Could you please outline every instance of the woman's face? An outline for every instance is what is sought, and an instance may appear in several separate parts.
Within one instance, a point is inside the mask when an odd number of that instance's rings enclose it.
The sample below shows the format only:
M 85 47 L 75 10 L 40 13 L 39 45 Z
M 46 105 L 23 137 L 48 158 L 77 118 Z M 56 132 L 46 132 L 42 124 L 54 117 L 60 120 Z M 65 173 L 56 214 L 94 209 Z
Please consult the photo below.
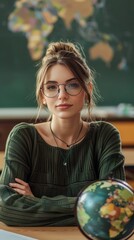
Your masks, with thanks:
M 43 94 L 43 104 L 47 104 L 47 106 L 52 115 L 54 115 L 60 118 L 70 118 L 77 115 L 79 116 L 81 110 L 82 110 L 85 100 L 85 95 L 86 95 L 84 91 L 79 84 L 79 83 L 72 72 L 65 66 L 60 64 L 56 64 L 48 69 L 44 82 L 45 85 L 46 83 L 46 88 L 50 91 L 55 91 L 55 83 L 60 84 L 57 89 L 57 95 L 51 98 Z M 69 91 L 69 93 L 74 94 L 75 90 L 75 88 L 78 93 L 78 94 L 74 96 L 68 94 L 67 91 Z M 66 85 L 67 92 L 65 89 L 65 85 L 63 85 L 68 83 L 70 85 Z M 78 90 L 77 87 L 77 82 L 78 84 Z

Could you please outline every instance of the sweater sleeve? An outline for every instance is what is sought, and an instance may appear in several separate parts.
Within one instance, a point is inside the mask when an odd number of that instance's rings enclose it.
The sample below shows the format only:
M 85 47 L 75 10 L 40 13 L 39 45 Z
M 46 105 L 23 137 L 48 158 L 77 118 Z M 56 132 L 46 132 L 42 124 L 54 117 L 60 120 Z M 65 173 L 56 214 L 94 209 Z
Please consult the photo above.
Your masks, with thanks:
M 98 144 L 96 152 L 98 156 L 97 158 L 98 160 L 98 164 L 97 166 L 99 174 L 99 179 L 106 179 L 111 176 L 112 177 L 117 179 L 126 180 L 125 178 L 124 163 L 124 157 L 122 153 L 122 149 L 120 136 L 119 132 L 112 124 L 103 122 L 102 121 L 100 131 L 98 131 L 98 133 L 97 137 L 99 140 L 98 139 Z
M 75 221 L 73 211 L 74 213 L 74 206 L 76 198 L 72 197 L 59 196 L 51 198 L 43 196 L 42 198 L 39 198 L 27 196 L 23 196 L 16 193 L 11 189 L 7 186 L 3 185 L 0 185 L 0 221 L 1 221 L 8 225 L 13 226 L 64 226 L 75 225 Z
M 62 196 L 51 197 L 43 196 L 40 198 L 28 196 L 24 196 L 17 193 L 9 186 L 9 182 L 14 181 L 15 177 L 28 181 L 28 177 L 31 170 L 31 166 L 30 157 L 32 145 L 33 144 L 29 137 L 31 132 L 26 131 L 25 124 L 24 125 L 20 125 L 14 128 L 9 135 L 6 146 L 5 155 L 5 164 L 2 173 L 0 177 L 0 221 L 1 221 L 8 225 L 15 226 L 62 226 L 75 225 L 74 210 L 76 199 L 75 197 L 70 197 Z M 20 128 L 25 128 L 20 132 Z

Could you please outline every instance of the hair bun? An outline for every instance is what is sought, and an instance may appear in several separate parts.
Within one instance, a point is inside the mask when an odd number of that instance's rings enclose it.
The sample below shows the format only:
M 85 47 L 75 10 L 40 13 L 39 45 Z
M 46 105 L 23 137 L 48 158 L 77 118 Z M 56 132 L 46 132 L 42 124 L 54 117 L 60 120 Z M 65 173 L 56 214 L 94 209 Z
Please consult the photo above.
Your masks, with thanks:
M 47 57 L 49 55 L 56 55 L 58 53 L 63 51 L 67 53 L 67 52 L 69 53 L 73 53 L 75 55 L 80 57 L 81 55 L 79 50 L 73 43 L 69 42 L 63 42 L 59 41 L 61 42 L 53 42 L 48 45 L 48 48 L 46 52 Z

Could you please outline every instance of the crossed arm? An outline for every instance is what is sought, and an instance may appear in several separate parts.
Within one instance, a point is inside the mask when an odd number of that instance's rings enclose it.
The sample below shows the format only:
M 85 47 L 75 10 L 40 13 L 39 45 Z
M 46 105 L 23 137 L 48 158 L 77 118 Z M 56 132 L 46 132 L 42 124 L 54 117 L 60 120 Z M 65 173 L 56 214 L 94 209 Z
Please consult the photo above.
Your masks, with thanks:
M 20 194 L 23 195 L 33 196 L 34 198 L 34 196 L 32 192 L 28 183 L 18 178 L 15 178 L 15 181 L 17 182 L 13 183 L 9 183 L 9 186 L 13 188 L 11 189 L 15 189 L 13 190 Z

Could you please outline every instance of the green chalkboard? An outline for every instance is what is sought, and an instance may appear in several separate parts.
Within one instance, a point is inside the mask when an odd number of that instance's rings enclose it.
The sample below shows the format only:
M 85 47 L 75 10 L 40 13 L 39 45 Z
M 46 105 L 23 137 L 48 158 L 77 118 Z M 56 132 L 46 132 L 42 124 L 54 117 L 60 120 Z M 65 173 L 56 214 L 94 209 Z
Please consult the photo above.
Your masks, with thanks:
M 74 14 L 74 17 L 70 23 L 70 27 L 66 26 L 67 23 L 64 20 L 60 15 L 57 9 L 54 9 L 54 5 L 47 9 L 48 12 L 57 17 L 51 24 L 53 28 L 50 33 L 46 36 L 44 38 L 45 43 L 43 51 L 44 52 L 47 45 L 50 41 L 69 40 L 75 43 L 81 44 L 90 67 L 96 71 L 96 82 L 101 94 L 102 100 L 97 104 L 104 106 L 117 105 L 120 103 L 129 103 L 134 104 L 134 99 L 133 95 L 134 89 L 134 30 L 133 26 L 134 20 L 134 0 L 101 0 L 89 10 L 93 10 L 92 15 L 88 16 L 84 16 L 84 9 L 82 13 L 83 17 L 79 19 L 79 14 Z M 9 0 L 0 0 L 0 108 L 15 107 L 36 107 L 35 88 L 37 66 L 41 57 L 34 59 L 31 56 L 28 47 L 28 37 L 25 30 L 13 31 L 9 25 L 9 17 L 12 13 L 16 14 L 15 10 L 16 8 L 15 3 L 20 4 L 21 1 Z M 38 1 L 39 5 L 35 7 L 28 5 L 28 0 L 24 7 L 27 8 L 29 12 L 38 18 L 38 25 L 43 1 Z M 91 56 L 90 51 L 96 45 L 95 51 L 97 51 L 98 43 L 101 42 L 106 43 L 104 51 L 100 57 Z M 108 53 L 105 48 L 107 44 L 109 45 L 112 50 L 113 57 L 107 56 Z M 12 24 L 16 20 L 12 18 Z M 37 25 L 35 30 L 38 30 Z

